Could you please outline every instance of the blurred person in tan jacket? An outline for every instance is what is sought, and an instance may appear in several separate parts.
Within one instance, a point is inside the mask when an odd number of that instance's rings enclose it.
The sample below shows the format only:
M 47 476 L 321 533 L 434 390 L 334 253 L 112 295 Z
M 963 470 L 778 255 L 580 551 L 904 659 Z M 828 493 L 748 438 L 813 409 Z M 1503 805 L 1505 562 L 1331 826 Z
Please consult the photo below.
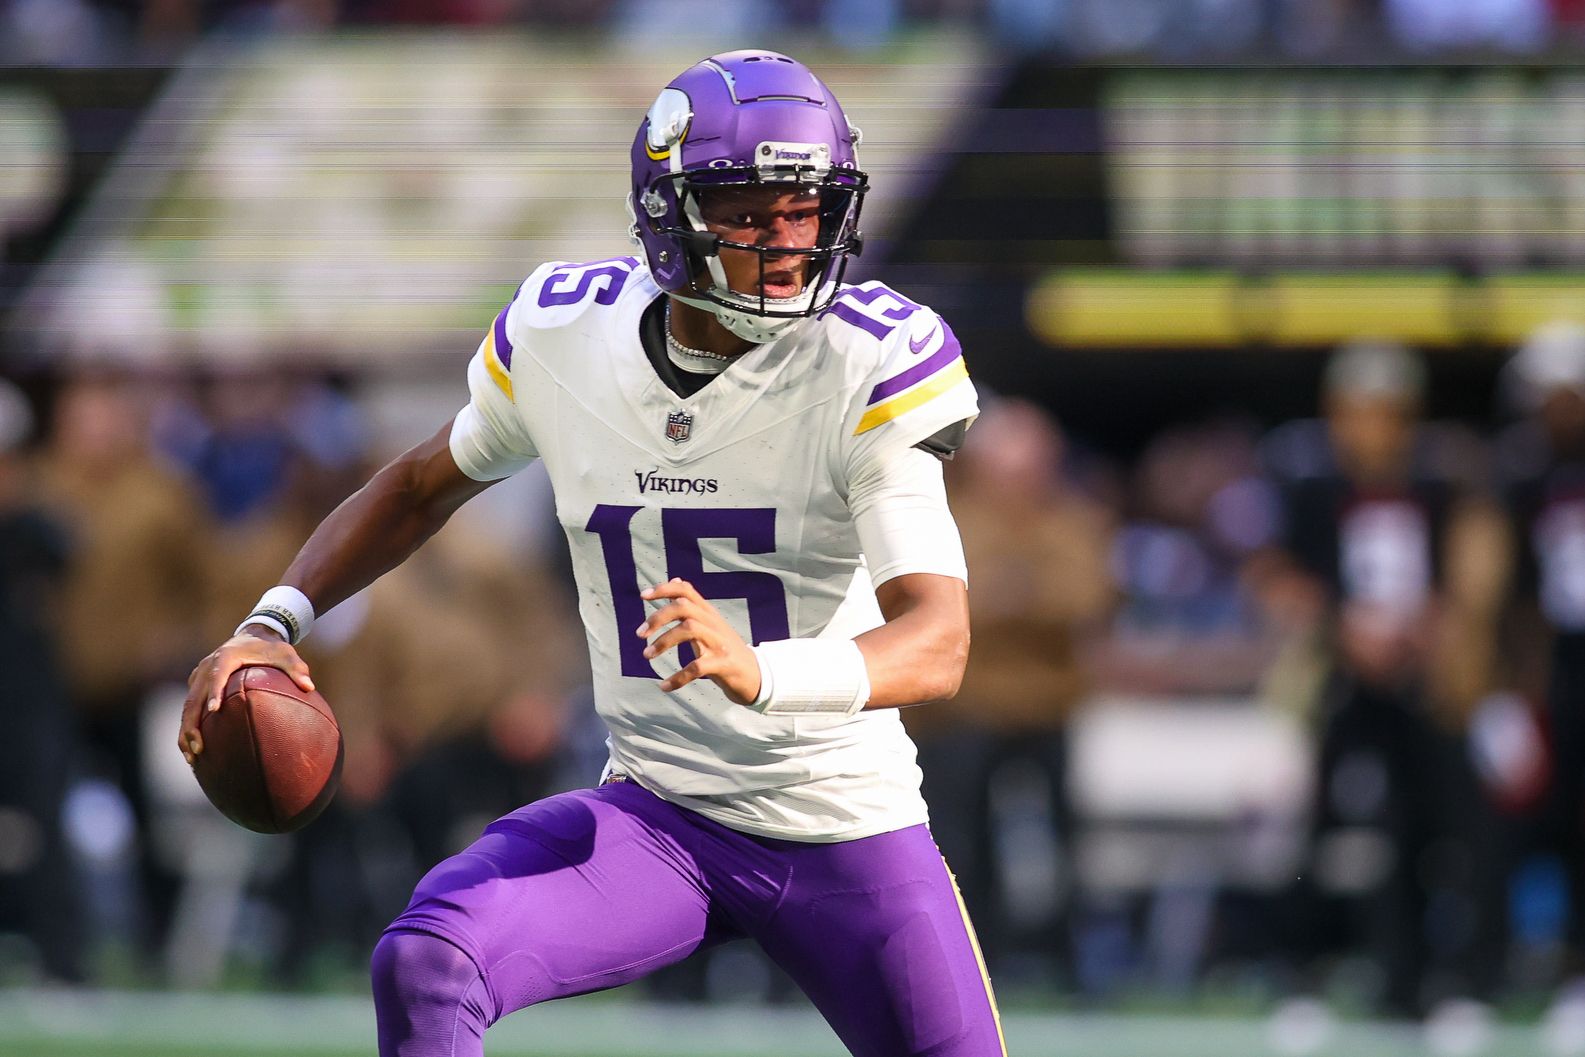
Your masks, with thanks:
M 73 569 L 63 604 L 63 648 L 74 698 L 96 740 L 120 736 L 110 730 L 134 720 L 147 688 L 163 678 L 180 678 L 197 638 L 208 525 L 191 483 L 150 455 L 137 381 L 129 377 L 82 376 L 68 381 L 58 395 L 51 434 L 40 461 L 40 498 L 68 525 L 73 545 Z
M 1066 792 L 1067 722 L 1088 691 L 1084 641 L 1105 622 L 1116 600 L 1108 563 L 1114 520 L 1105 506 L 1080 491 L 1064 475 L 1065 438 L 1051 416 L 1032 403 L 1008 399 L 988 406 L 950 469 L 954 507 L 974 588 L 969 598 L 976 643 L 956 698 L 905 714 L 909 729 L 919 745 L 934 834 L 956 872 L 990 957 L 1003 962 L 1028 955 L 1037 974 L 1055 969 L 1060 953 L 1070 814 Z
M 142 747 L 142 724 L 150 690 L 164 682 L 180 683 L 197 641 L 208 528 L 202 506 L 190 484 L 150 455 L 141 378 L 102 371 L 68 379 L 58 393 L 51 431 L 39 462 L 39 501 L 66 527 L 72 559 L 61 597 L 61 657 L 86 750 L 88 772 L 112 781 L 125 795 L 137 821 L 140 870 L 148 919 L 139 924 L 140 943 L 150 948 L 162 935 L 174 893 L 172 878 L 153 860 L 149 838 L 149 802 Z

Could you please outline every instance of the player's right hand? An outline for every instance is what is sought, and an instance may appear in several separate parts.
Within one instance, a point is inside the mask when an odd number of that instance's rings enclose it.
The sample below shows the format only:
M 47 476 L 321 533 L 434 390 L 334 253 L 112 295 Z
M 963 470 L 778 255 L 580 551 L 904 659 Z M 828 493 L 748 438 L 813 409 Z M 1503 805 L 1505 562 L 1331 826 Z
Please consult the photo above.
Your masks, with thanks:
M 295 649 L 272 630 L 261 625 L 251 624 L 220 646 L 197 665 L 189 677 L 178 740 L 179 747 L 190 766 L 203 748 L 199 725 L 205 711 L 213 712 L 221 707 L 225 687 L 232 674 L 243 667 L 258 666 L 274 667 L 286 673 L 306 692 L 315 689 L 307 666 Z

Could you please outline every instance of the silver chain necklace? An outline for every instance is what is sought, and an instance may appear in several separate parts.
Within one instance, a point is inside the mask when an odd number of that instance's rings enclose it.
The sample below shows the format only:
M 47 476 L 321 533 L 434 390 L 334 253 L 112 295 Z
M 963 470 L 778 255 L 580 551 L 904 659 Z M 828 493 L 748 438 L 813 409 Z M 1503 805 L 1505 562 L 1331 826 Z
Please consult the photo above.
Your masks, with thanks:
M 693 357 L 725 362 L 731 362 L 734 357 L 705 350 L 696 349 L 682 344 L 674 335 L 672 329 L 672 312 L 669 298 L 665 307 L 664 329 L 666 342 L 669 350 L 673 353 L 683 357 Z

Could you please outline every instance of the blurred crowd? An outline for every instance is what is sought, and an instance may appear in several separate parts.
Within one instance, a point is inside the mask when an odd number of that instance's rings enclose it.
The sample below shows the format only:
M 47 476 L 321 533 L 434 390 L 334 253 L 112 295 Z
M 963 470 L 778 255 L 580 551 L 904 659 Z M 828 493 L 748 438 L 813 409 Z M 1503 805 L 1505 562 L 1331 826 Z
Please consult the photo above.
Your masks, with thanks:
M 0 0 L 0 62 L 67 65 L 169 60 L 212 30 L 230 34 L 315 33 L 342 27 L 395 26 L 483 27 L 517 25 L 535 29 L 600 31 L 653 40 L 685 40 L 707 24 L 720 37 L 765 40 L 767 34 L 815 35 L 854 50 L 883 45 L 923 26 L 954 26 L 986 34 L 1014 52 L 1049 50 L 1085 58 L 1274 56 L 1356 58 L 1393 50 L 1415 54 L 1481 51 L 1517 54 L 1576 48 L 1585 40 L 1585 5 L 1578 0 L 790 0 L 741 0 L 729 5 L 697 0 Z
M 325 378 L 240 375 L 194 379 L 122 375 L 110 370 L 65 378 L 44 403 L 46 427 L 13 388 L 0 390 L 0 596 L 8 733 L 0 742 L 0 857 L 1 917 L 35 935 L 37 963 L 53 977 L 84 980 L 106 950 L 182 964 L 170 938 L 194 923 L 197 867 L 191 777 L 170 771 L 172 712 L 194 660 L 226 637 L 263 588 L 272 585 L 315 523 L 375 469 L 357 406 Z M 569 692 L 583 684 L 572 605 L 554 570 L 515 561 L 495 540 L 461 519 L 421 554 L 331 615 L 304 654 L 335 708 L 348 744 L 337 809 L 291 847 L 290 861 L 273 864 L 266 901 L 293 911 L 255 924 L 288 974 L 317 946 L 343 940 L 354 950 L 404 901 L 417 872 L 457 845 L 457 831 L 545 793 L 557 780 Z
M 960 696 L 905 715 L 920 750 L 936 835 L 979 922 L 991 965 L 1006 983 L 1104 996 L 1149 978 L 1194 986 L 1220 973 L 1247 973 L 1272 997 L 1335 994 L 1341 979 L 1363 1008 L 1414 1016 L 1447 1001 L 1493 1002 L 1520 992 L 1585 1003 L 1585 570 L 1585 329 L 1562 323 L 1539 330 L 1507 363 L 1491 424 L 1441 422 L 1427 415 L 1425 363 L 1413 349 L 1365 341 L 1337 350 L 1319 379 L 1316 417 L 1265 428 L 1224 418 L 1161 432 L 1130 465 L 1089 452 L 1037 405 L 993 397 L 948 474 L 971 568 L 975 646 Z M 130 375 L 103 368 L 0 392 L 0 695 L 0 977 L 90 980 L 121 970 L 207 985 L 242 961 L 273 980 L 313 982 L 316 965 L 360 973 L 364 953 L 426 867 L 469 841 L 490 818 L 534 797 L 595 780 L 603 755 L 564 558 L 463 515 L 398 571 L 322 619 L 304 651 L 347 739 L 342 791 L 328 814 L 296 837 L 249 840 L 202 802 L 172 742 L 185 674 L 276 578 L 310 528 L 379 463 L 354 380 L 310 374 Z M 1091 862 L 1090 818 L 1076 791 L 1075 731 L 1117 701 L 1157 701 L 1188 716 L 1210 699 L 1297 725 L 1307 754 L 1300 811 L 1244 802 L 1224 822 L 1231 829 L 1287 828 L 1291 853 L 1261 884 L 1229 865 L 1201 872 L 1193 944 L 1150 939 L 1184 921 L 1183 887 L 1111 891 Z M 682 992 L 717 986 L 684 970 L 656 984 Z M 509 518 L 549 518 L 525 505 Z

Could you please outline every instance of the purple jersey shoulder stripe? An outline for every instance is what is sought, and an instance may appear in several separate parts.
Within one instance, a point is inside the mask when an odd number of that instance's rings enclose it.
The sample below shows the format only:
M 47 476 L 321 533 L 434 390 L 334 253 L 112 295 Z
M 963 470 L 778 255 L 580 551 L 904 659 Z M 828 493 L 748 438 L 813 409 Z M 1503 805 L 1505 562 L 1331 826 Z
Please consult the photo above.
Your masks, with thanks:
M 523 287 L 518 287 L 512 295 L 512 300 L 506 302 L 506 306 L 496 318 L 495 326 L 496 346 L 496 360 L 501 361 L 501 366 L 509 371 L 512 367 L 512 340 L 506 337 L 506 315 L 517 302 L 517 294 L 523 292 Z
M 503 367 L 509 370 L 511 366 L 513 347 L 507 336 L 506 329 L 506 319 L 511 307 L 511 301 L 508 306 L 502 309 L 496 318 L 493 325 L 495 349 L 497 358 Z
M 942 345 L 936 352 L 924 360 L 894 376 L 879 383 L 873 389 L 867 401 L 867 407 L 892 396 L 936 373 L 961 358 L 962 352 L 960 344 L 949 326 L 942 319 L 939 323 L 942 330 Z

